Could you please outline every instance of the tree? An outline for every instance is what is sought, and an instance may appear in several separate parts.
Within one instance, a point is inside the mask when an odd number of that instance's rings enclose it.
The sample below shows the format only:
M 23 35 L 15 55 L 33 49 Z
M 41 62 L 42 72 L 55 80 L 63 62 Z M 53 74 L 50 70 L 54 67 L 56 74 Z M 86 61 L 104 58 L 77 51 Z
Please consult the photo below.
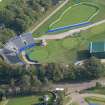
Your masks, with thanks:
M 73 64 L 69 64 L 67 68 L 66 66 L 64 69 L 64 79 L 71 80 L 75 80 L 76 78 L 75 72 L 76 70 L 75 66 Z
M 10 27 L 18 33 L 20 33 L 24 32 L 27 26 L 25 21 L 23 19 L 17 18 L 15 20 L 11 22 L 11 26 Z
M 21 81 L 23 89 L 26 89 L 30 87 L 31 86 L 30 81 L 30 76 L 28 75 L 23 75 L 22 79 L 22 83 Z
M 96 82 L 96 88 L 102 88 L 102 84 L 100 82 Z
M 60 67 L 60 64 L 56 64 L 55 62 L 53 70 L 53 79 L 55 82 L 59 81 L 63 79 L 63 75 Z
M 15 32 L 12 30 L 8 28 L 2 28 L 4 29 L 0 29 L 0 42 L 4 43 L 10 38 L 15 35 Z
M 41 66 L 40 66 L 37 73 L 38 77 L 39 80 L 43 82 L 44 82 L 45 78 L 45 69 Z
M 2 101 L 4 96 L 5 96 L 5 90 L 1 89 L 0 90 L 0 101 Z
M 3 23 L 4 25 L 4 23 L 8 26 L 9 23 L 14 20 L 15 16 L 10 10 L 6 9 L 2 10 L 0 12 L 0 23 Z
M 15 81 L 13 77 L 10 81 L 10 85 L 11 87 L 15 87 Z
M 92 57 L 84 63 L 84 68 L 85 68 L 87 72 L 87 76 L 88 74 L 90 78 L 98 78 L 103 76 L 104 74 L 105 76 L 105 68 L 103 64 L 101 64 L 100 60 L 94 57 Z

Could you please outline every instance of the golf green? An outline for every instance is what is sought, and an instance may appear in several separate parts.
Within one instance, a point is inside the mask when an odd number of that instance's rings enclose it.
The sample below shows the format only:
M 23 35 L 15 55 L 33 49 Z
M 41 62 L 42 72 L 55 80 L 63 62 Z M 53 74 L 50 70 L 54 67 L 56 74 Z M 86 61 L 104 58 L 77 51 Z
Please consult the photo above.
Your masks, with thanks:
M 74 5 L 69 7 L 65 10 L 64 11 L 60 16 L 59 18 L 58 16 L 58 19 L 52 22 L 49 27 L 51 29 L 53 29 L 66 26 L 79 23 L 89 21 L 95 17 L 97 15 L 98 11 L 98 7 L 95 6 L 91 4 L 85 3 L 79 3 L 81 4 L 76 4 Z

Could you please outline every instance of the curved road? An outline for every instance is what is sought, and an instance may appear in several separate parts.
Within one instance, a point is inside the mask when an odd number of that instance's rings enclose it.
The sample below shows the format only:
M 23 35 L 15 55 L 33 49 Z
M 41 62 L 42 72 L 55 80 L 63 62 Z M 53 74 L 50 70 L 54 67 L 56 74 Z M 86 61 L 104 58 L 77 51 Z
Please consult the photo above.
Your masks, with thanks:
M 23 61 L 24 62 L 31 65 L 37 64 L 41 64 L 40 63 L 36 63 L 28 60 L 26 56 L 26 52 L 24 51 L 21 53 Z

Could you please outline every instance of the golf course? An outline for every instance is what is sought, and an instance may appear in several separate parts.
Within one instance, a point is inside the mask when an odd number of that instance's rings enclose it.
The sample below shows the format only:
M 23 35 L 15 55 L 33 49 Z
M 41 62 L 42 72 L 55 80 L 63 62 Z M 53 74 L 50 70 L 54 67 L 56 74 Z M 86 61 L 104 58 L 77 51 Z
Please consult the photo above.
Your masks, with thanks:
M 48 44 L 46 47 L 42 47 L 38 44 L 39 45 L 32 49 L 30 50 L 29 50 L 27 54 L 31 60 L 39 61 L 41 63 L 60 62 L 58 63 L 73 63 L 80 59 L 85 58 L 85 59 L 89 56 L 87 52 L 85 52 L 89 50 L 89 43 L 92 41 L 104 41 L 105 35 L 105 23 L 98 25 L 83 31 L 78 32 L 80 33 L 75 33 L 72 37 L 68 37 L 60 40 L 48 40 L 47 43 Z M 81 2 L 77 3 L 73 1 L 75 0 L 71 0 L 71 2 L 69 2 L 56 13 L 49 19 L 40 27 L 33 33 L 33 36 L 36 37 L 37 35 L 40 36 L 46 35 L 46 32 L 51 29 L 55 29 L 57 28 L 66 26 L 76 24 L 83 22 L 89 22 L 94 23 L 103 20 L 105 16 L 104 11 L 105 13 L 105 4 L 104 0 L 99 0 L 101 1 L 93 0 L 95 1 L 90 0 L 84 1 L 86 0 L 81 0 Z M 62 30 L 58 32 L 54 32 L 53 34 L 56 34 L 66 32 L 71 29 L 65 29 L 67 30 Z M 81 53 L 84 52 L 86 53 Z M 38 43 L 40 43 L 39 41 Z
M 33 34 L 33 36 L 37 37 L 46 34 L 47 31 L 48 33 L 48 30 L 55 29 L 61 27 L 69 26 L 74 24 L 78 24 L 84 22 L 88 22 L 86 21 L 93 23 L 104 19 L 105 15 L 104 13 L 105 11 L 105 4 L 104 0 L 99 0 L 101 1 L 93 0 L 95 1 L 90 0 L 84 1 L 86 0 L 80 0 L 80 2 L 78 3 L 74 1 L 76 0 L 71 0 L 58 11 L 52 16 L 42 25 L 36 30 L 35 31 Z M 62 30 L 58 32 L 51 33 L 49 34 L 61 33 L 69 30 L 71 29 L 64 29 L 66 30 Z
M 47 41 L 48 45 L 48 46 L 45 47 L 37 46 L 35 48 L 31 49 L 31 51 L 27 51 L 31 53 L 28 53 L 29 58 L 33 60 L 37 60 L 42 63 L 56 62 L 67 63 L 72 63 L 76 61 L 78 59 L 79 53 L 80 52 L 87 50 L 88 50 L 89 46 L 89 43 L 92 41 L 104 41 L 105 35 L 104 26 L 105 28 L 105 23 L 102 24 L 98 26 L 96 26 L 85 31 L 83 31 L 79 33 L 74 35 L 74 37 L 70 37 L 60 40 L 52 40 Z M 84 57 L 85 55 L 85 57 L 88 56 L 83 54 L 82 56 Z
M 96 6 L 86 3 L 79 3 L 81 4 L 77 4 L 69 7 L 61 14 L 59 18 L 50 24 L 49 29 L 54 29 L 60 27 L 62 27 L 70 25 L 79 23 L 88 21 L 92 21 L 91 20 L 94 15 L 94 14 L 98 14 L 99 8 Z

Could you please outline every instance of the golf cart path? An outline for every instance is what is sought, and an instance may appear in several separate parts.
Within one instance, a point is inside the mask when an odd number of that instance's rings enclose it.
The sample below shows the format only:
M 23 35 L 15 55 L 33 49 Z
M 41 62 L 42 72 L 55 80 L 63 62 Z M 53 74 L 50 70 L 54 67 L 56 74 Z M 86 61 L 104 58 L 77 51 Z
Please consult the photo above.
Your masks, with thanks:
M 50 35 L 46 35 L 38 38 L 34 38 L 34 40 L 41 40 L 45 39 L 46 40 L 50 40 L 63 39 L 66 37 L 71 36 L 73 36 L 74 33 L 78 33 L 82 31 L 86 30 L 95 26 L 97 26 L 101 24 L 105 23 L 105 19 L 100 21 L 87 26 L 75 29 L 73 29 L 63 33 Z
M 49 19 L 57 12 L 65 5 L 70 1 L 68 0 L 64 0 L 64 2 L 56 9 L 47 17 L 40 23 L 30 31 L 33 33 L 35 31 L 42 25 Z
M 33 61 L 29 61 L 26 56 L 26 52 L 24 51 L 23 50 L 21 54 L 22 56 L 23 62 L 24 62 L 31 65 L 37 64 L 41 64 L 39 63 L 37 63 Z
M 78 93 L 73 93 L 70 95 L 72 99 L 72 102 L 75 102 L 79 105 L 89 105 L 82 96 Z

